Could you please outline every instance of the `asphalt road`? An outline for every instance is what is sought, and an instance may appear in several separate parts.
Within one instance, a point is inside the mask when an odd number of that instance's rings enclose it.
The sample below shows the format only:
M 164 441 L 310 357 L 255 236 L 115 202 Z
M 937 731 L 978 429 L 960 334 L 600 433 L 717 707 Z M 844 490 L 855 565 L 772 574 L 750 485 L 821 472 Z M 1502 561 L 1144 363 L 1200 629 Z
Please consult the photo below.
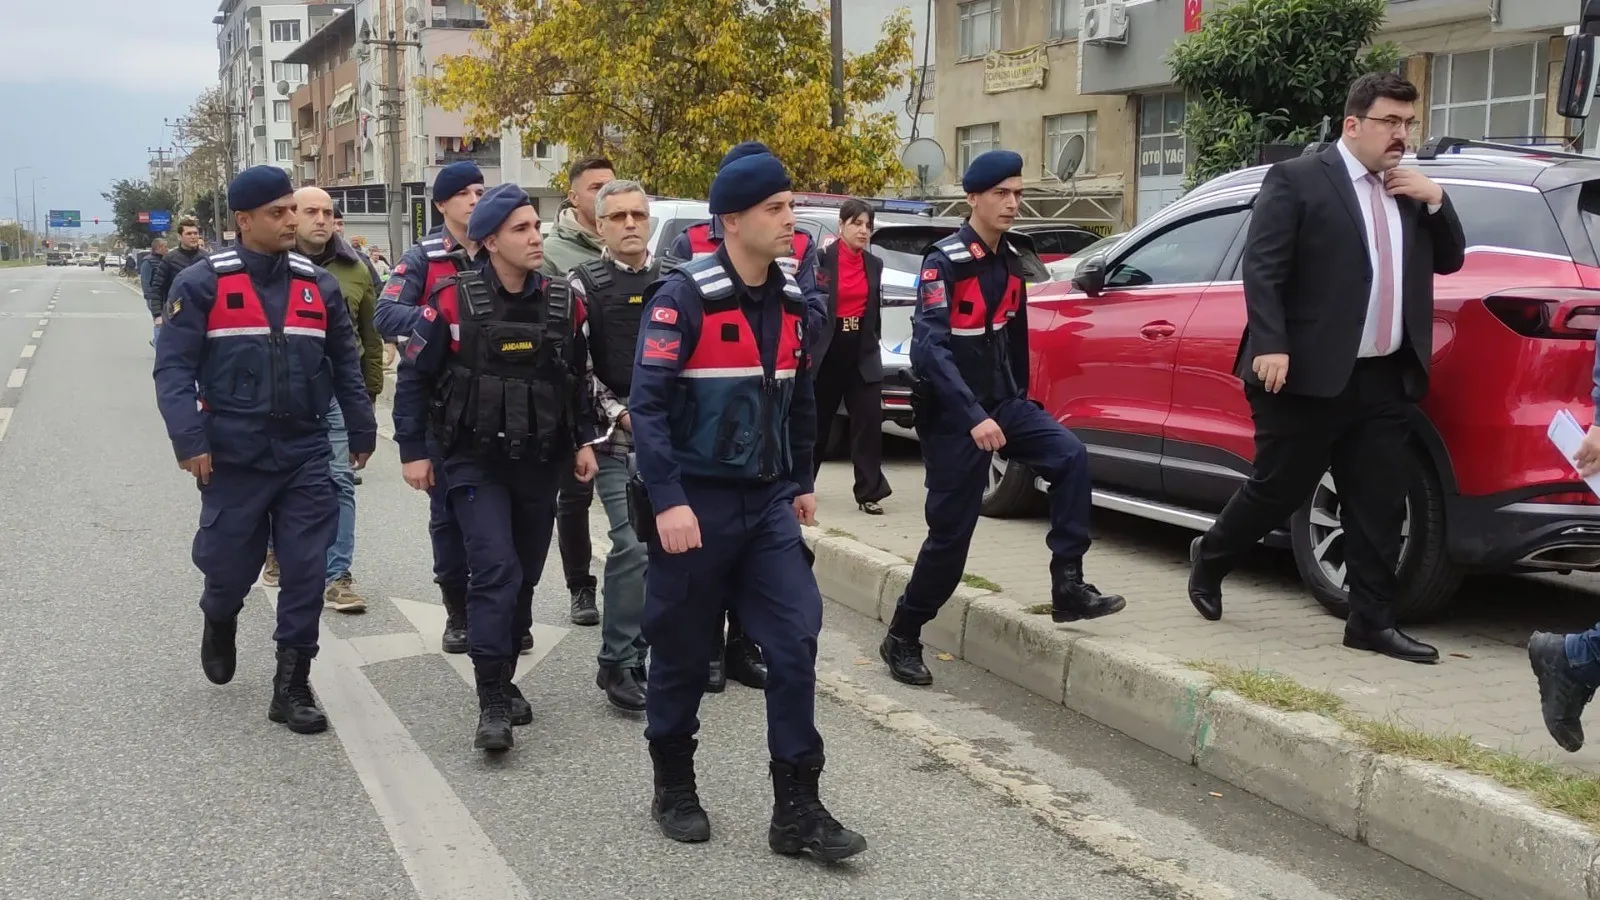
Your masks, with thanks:
M 830 604 L 819 662 L 819 724 L 829 745 L 824 797 L 836 816 L 869 838 L 868 853 L 833 868 L 771 855 L 763 839 L 769 808 L 761 696 L 739 687 L 705 701 L 699 771 L 715 837 L 708 845 L 678 846 L 660 837 L 647 813 L 650 778 L 641 721 L 609 710 L 592 681 L 598 630 L 569 627 L 558 577 L 537 597 L 540 644 L 520 679 L 537 713 L 510 756 L 495 762 L 470 749 L 476 703 L 454 660 L 435 652 L 440 611 L 430 580 L 425 499 L 400 482 L 393 446 L 383 441 L 360 491 L 356 576 L 371 605 L 365 616 L 328 614 L 314 680 L 335 727 L 307 738 L 266 722 L 271 660 L 270 595 L 256 590 L 242 615 L 240 672 L 232 684 L 215 688 L 198 671 L 199 577 L 188 556 L 198 505 L 193 485 L 176 468 L 152 399 L 148 321 L 138 296 L 116 277 L 85 269 L 0 269 L 0 645 L 0 898 L 562 898 L 977 898 L 1445 900 L 1465 895 L 962 664 L 943 664 L 935 690 L 913 690 L 888 681 L 874 655 L 878 626 Z

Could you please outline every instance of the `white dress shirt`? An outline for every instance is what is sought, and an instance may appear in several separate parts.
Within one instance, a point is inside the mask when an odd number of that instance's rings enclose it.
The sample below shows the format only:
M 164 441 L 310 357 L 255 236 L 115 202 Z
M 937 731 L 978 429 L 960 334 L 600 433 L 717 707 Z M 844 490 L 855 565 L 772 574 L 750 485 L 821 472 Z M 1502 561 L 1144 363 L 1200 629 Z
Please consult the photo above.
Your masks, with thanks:
M 1399 208 L 1396 199 L 1384 191 L 1382 195 L 1383 210 L 1388 220 L 1393 291 L 1391 315 L 1387 323 L 1380 320 L 1378 261 L 1372 205 L 1372 187 L 1367 178 L 1369 171 L 1351 152 L 1341 139 L 1338 146 L 1350 176 L 1361 214 L 1372 277 L 1367 298 L 1367 312 L 1358 353 L 1359 358 L 1379 356 L 1376 346 L 1379 329 L 1388 328 L 1390 353 L 1399 348 L 1403 334 L 1403 234 Z

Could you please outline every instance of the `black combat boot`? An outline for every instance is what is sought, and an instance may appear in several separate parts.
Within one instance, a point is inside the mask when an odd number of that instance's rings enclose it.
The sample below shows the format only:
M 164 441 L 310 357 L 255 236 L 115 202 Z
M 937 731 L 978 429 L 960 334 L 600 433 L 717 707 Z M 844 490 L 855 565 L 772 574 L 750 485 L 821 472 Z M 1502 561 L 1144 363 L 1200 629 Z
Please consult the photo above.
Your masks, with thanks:
M 728 676 L 725 659 L 725 645 L 724 636 L 719 624 L 716 635 L 712 658 L 710 663 L 706 691 L 710 693 L 720 693 L 726 690 Z
M 235 674 L 237 658 L 236 649 L 237 618 L 217 621 L 206 618 L 204 625 L 201 649 L 201 659 L 203 671 L 208 680 L 217 685 L 228 684 Z
M 743 631 L 736 621 L 730 618 L 723 654 L 723 669 L 727 678 L 757 690 L 764 690 L 767 686 L 768 672 L 759 648 Z
M 475 678 L 480 707 L 480 719 L 475 735 L 474 748 L 489 751 L 505 751 L 512 748 L 514 741 L 507 694 L 505 668 L 504 664 L 475 662 Z
M 704 842 L 710 839 L 709 819 L 698 798 L 693 762 L 697 741 L 691 738 L 668 741 L 654 741 L 649 744 L 654 773 L 654 792 L 650 811 L 665 836 L 677 842 Z
M 326 731 L 329 722 L 318 706 L 309 684 L 309 673 L 313 656 L 299 650 L 280 647 L 277 651 L 277 665 L 273 683 L 273 693 L 268 712 L 269 721 L 286 725 L 290 730 L 300 734 L 312 734 Z
M 1059 623 L 1097 618 L 1121 611 L 1126 605 L 1123 596 L 1102 594 L 1094 585 L 1084 581 L 1081 559 L 1074 560 L 1052 559 L 1050 566 L 1052 581 L 1052 621 Z
M 596 685 L 606 693 L 606 697 L 613 707 L 626 712 L 637 713 L 645 710 L 646 702 L 646 691 L 642 667 L 626 667 L 618 665 L 604 665 L 599 668 L 596 678 Z
M 892 677 L 896 680 L 909 685 L 924 686 L 932 684 L 932 675 L 926 666 L 922 656 L 923 645 L 897 612 L 892 620 L 888 631 L 879 648 L 880 656 L 888 666 Z
M 465 590 L 441 586 L 442 599 L 447 616 L 441 643 L 442 652 L 449 654 L 460 654 L 468 652 L 467 619 L 467 599 Z
M 524 726 L 530 724 L 533 720 L 533 712 L 530 705 L 515 682 L 516 661 L 505 664 L 505 676 L 508 716 L 512 726 Z
M 842 826 L 824 807 L 819 798 L 819 779 L 824 766 L 824 758 L 820 754 L 793 764 L 774 760 L 769 764 L 776 798 L 769 832 L 769 846 L 775 853 L 794 855 L 807 851 L 821 861 L 839 861 L 863 852 L 868 847 L 864 837 Z

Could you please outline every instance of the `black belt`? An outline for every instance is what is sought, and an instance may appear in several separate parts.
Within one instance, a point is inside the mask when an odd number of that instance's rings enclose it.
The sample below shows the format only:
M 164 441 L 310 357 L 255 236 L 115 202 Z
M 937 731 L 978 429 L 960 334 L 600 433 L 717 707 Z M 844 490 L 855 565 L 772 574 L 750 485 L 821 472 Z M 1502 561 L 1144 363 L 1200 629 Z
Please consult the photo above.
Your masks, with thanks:
M 851 316 L 837 318 L 837 330 L 844 332 L 860 332 L 862 316 Z

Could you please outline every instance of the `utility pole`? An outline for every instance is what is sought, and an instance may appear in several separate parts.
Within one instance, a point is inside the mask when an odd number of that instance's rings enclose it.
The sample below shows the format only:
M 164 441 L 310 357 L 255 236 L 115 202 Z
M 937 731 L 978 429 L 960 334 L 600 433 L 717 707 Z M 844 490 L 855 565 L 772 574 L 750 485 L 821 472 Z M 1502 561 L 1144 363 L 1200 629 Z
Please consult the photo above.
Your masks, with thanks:
M 22 220 L 20 214 L 20 196 L 18 174 L 23 170 L 27 170 L 32 168 L 32 166 L 24 166 L 15 168 L 13 172 L 14 190 L 14 209 L 15 219 L 18 231 L 18 244 L 24 243 L 22 236 Z
M 166 165 L 167 157 L 172 151 L 162 148 L 147 148 L 147 152 L 155 157 L 157 165 L 156 174 L 152 181 L 157 186 L 170 179 Z
M 830 29 L 832 64 L 832 82 L 831 125 L 835 132 L 835 138 L 843 130 L 845 123 L 844 94 L 843 0 L 831 0 L 830 11 Z M 836 181 L 829 186 L 832 193 L 843 193 L 843 185 Z
M 400 140 L 404 115 L 405 95 L 400 80 L 400 48 L 408 47 L 422 48 L 419 41 L 396 38 L 396 31 L 390 30 L 387 39 L 375 39 L 368 35 L 363 38 L 363 44 L 383 47 L 387 52 L 384 97 L 380 118 L 385 128 L 379 132 L 388 136 L 387 159 L 387 208 L 390 254 L 398 254 L 411 243 L 405 240 L 405 200 L 401 172 Z

